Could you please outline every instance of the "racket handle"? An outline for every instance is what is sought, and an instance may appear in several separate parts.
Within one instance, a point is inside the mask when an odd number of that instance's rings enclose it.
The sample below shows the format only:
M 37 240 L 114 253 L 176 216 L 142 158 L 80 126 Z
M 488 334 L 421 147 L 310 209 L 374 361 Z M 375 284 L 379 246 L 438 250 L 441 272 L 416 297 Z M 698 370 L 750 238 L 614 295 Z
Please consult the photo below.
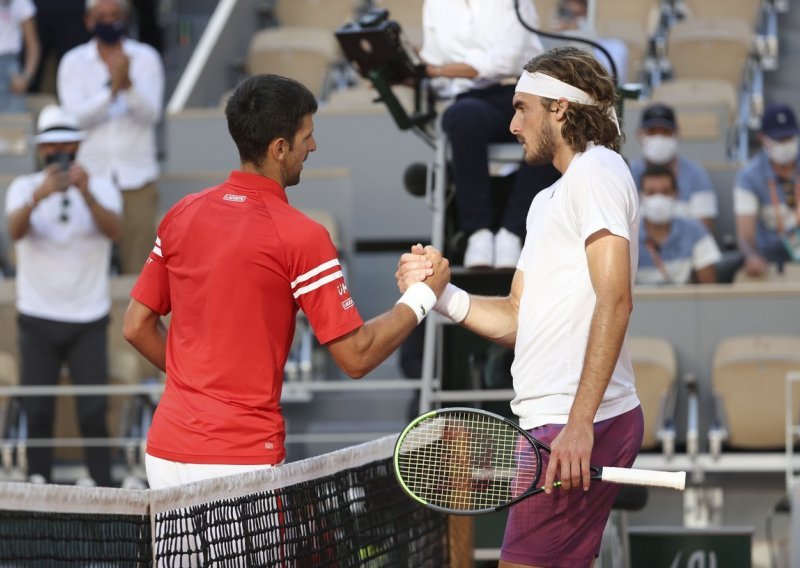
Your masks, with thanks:
M 614 467 L 603 467 L 600 473 L 600 477 L 602 481 L 624 484 L 645 486 L 670 488 L 678 490 L 685 490 L 686 471 L 675 472 L 657 471 L 653 470 L 622 468 Z

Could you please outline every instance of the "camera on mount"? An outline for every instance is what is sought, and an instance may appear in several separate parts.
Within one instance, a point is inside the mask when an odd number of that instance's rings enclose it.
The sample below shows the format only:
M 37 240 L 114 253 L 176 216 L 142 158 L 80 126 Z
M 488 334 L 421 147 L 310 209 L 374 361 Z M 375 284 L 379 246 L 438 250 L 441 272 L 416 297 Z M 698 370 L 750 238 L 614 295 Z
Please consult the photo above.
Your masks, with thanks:
M 405 37 L 399 23 L 390 19 L 387 9 L 373 8 L 364 13 L 355 21 L 344 25 L 334 32 L 344 55 L 361 76 L 369 80 L 379 95 L 377 101 L 384 103 L 398 127 L 402 130 L 412 129 L 421 134 L 428 144 L 432 144 L 430 135 L 427 131 L 435 116 L 433 94 L 426 79 L 425 68 L 415 49 Z M 392 91 L 392 86 L 401 84 L 414 88 L 414 110 L 410 113 L 406 110 Z
M 370 9 L 356 20 L 340 27 L 335 34 L 344 54 L 363 78 L 369 79 L 372 72 L 379 72 L 383 80 L 390 84 L 402 83 L 411 80 L 417 80 L 424 77 L 424 66 L 413 48 L 404 36 L 398 22 L 389 19 L 388 9 Z

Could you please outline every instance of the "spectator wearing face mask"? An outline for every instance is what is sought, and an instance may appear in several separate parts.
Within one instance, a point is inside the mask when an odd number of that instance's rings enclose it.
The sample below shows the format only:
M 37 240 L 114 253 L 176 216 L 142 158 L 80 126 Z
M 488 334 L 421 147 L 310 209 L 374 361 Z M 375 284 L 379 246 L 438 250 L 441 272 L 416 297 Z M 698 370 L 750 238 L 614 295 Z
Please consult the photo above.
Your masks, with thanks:
M 65 109 L 77 118 L 86 135 L 78 157 L 92 175 L 111 177 L 121 191 L 124 203 L 123 218 L 123 235 L 118 245 L 120 269 L 124 273 L 138 273 L 149 255 L 155 233 L 158 197 L 156 183 L 159 173 L 156 152 L 155 128 L 161 117 L 163 103 L 164 71 L 160 56 L 151 46 L 127 37 L 129 6 L 127 0 L 86 0 L 86 26 L 95 38 L 67 52 L 59 65 L 57 76 L 58 97 Z
M 775 103 L 765 108 L 759 138 L 762 148 L 737 174 L 733 192 L 738 246 L 745 259 L 744 268 L 749 276 L 760 276 L 766 273 L 770 262 L 777 263 L 780 267 L 785 261 L 800 261 L 800 178 L 798 174 L 798 127 L 794 111 L 785 104 Z
M 652 165 L 662 165 L 670 168 L 676 178 L 678 194 L 674 213 L 675 217 L 699 219 L 713 233 L 718 210 L 716 192 L 708 174 L 701 164 L 678 153 L 678 126 L 673 108 L 658 102 L 644 109 L 640 126 L 636 134 L 642 148 L 642 157 L 632 161 L 630 167 L 634 180 L 640 180 L 645 170 Z
M 694 219 L 674 216 L 678 203 L 678 194 L 675 177 L 671 169 L 663 165 L 650 165 L 640 177 L 640 210 L 643 220 L 640 226 L 640 253 L 636 284 L 660 284 L 717 283 L 715 266 L 723 257 L 713 237 L 702 223 Z

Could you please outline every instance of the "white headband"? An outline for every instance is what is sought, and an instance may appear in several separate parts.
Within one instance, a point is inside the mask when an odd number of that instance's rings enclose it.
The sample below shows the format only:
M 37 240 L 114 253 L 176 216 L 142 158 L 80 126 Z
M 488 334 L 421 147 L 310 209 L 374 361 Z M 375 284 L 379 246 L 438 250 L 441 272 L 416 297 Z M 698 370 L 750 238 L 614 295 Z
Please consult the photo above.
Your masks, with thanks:
M 551 76 L 540 72 L 531 73 L 524 70 L 516 86 L 516 91 L 556 100 L 563 99 L 575 103 L 593 106 L 598 106 L 597 100 L 586 92 Z M 621 132 L 615 106 L 611 105 L 608 112 L 608 116 L 614 122 L 619 135 Z

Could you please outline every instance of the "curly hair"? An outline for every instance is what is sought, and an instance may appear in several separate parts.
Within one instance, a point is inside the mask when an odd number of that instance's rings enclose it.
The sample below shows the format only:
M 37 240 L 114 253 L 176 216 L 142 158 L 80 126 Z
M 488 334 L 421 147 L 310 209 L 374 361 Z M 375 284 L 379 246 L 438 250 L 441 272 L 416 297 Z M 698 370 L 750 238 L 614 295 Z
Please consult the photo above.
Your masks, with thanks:
M 533 58 L 523 68 L 530 73 L 541 72 L 582 90 L 593 97 L 598 101 L 597 106 L 570 103 L 565 113 L 565 119 L 561 129 L 562 137 L 575 153 L 584 151 L 588 142 L 593 142 L 620 152 L 621 139 L 616 126 L 608 115 L 610 108 L 617 103 L 617 94 L 614 81 L 598 61 L 589 53 L 574 47 L 557 47 Z M 549 110 L 556 100 L 542 97 L 542 105 Z

